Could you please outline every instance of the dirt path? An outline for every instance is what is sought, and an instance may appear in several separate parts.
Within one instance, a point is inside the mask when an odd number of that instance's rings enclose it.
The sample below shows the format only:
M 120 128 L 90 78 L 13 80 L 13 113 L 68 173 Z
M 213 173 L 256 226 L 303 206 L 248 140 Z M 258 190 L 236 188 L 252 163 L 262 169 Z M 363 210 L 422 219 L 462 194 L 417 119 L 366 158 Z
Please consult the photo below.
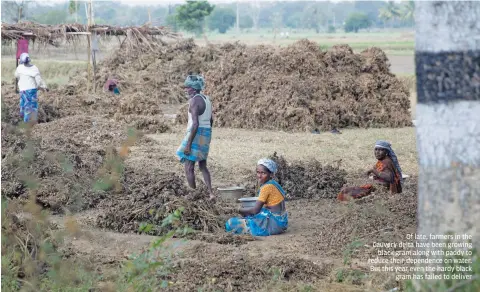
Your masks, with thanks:
M 387 56 L 389 60 L 391 65 L 390 69 L 392 73 L 402 75 L 414 75 L 415 73 L 415 60 L 414 55 L 404 55 L 406 56 L 398 55 L 389 55 Z

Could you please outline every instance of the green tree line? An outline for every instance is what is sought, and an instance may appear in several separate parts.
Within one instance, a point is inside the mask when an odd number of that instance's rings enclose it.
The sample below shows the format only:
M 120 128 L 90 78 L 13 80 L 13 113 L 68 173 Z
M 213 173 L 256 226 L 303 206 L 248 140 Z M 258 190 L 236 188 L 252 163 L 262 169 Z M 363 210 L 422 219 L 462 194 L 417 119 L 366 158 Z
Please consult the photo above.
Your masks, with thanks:
M 186 1 L 182 4 L 162 4 L 146 6 L 130 6 L 117 1 L 93 1 L 94 20 L 96 24 L 125 25 L 142 25 L 150 21 L 154 25 L 167 25 L 176 30 L 183 30 L 198 34 L 208 31 L 216 31 L 224 33 L 231 29 L 236 27 L 238 14 L 239 18 L 239 28 L 243 30 L 267 29 L 312 29 L 319 33 L 343 28 L 348 32 L 356 32 L 361 29 L 373 27 L 404 27 L 413 26 L 414 0 L 397 2 L 389 1 L 358 1 L 324 2 L 305 1 L 293 2 L 268 2 L 258 1 L 235 3 L 220 3 L 216 4 L 205 1 Z M 87 24 L 86 1 L 76 1 L 72 0 L 63 2 L 21 1 L 2 1 L 2 21 L 8 22 L 27 21 L 33 21 L 46 24 L 71 23 L 75 22 Z

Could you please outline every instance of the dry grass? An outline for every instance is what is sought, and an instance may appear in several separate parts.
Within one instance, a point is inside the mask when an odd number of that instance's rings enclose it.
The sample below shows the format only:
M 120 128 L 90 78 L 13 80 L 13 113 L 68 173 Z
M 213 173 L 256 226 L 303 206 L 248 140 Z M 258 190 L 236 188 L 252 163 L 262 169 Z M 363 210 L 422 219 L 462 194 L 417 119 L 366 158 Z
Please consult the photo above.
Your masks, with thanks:
M 383 129 L 350 129 L 342 130 L 342 134 L 338 135 L 325 132 L 320 134 L 302 133 L 291 133 L 267 131 L 257 131 L 222 128 L 214 128 L 210 152 L 209 161 L 212 166 L 213 185 L 225 183 L 239 182 L 239 178 L 252 173 L 258 159 L 269 155 L 276 151 L 285 157 L 287 161 L 316 159 L 324 163 L 333 163 L 341 159 L 341 166 L 349 171 L 365 170 L 371 167 L 375 162 L 373 151 L 373 146 L 376 140 L 383 139 L 390 141 L 398 157 L 405 174 L 416 175 L 418 171 L 415 134 L 414 128 Z M 150 136 L 161 143 L 161 152 L 169 153 L 173 156 L 184 135 L 184 128 L 177 128 L 171 133 L 159 134 Z M 181 168 L 180 162 L 177 168 Z
M 67 61 L 45 60 L 37 60 L 35 59 L 31 62 L 36 65 L 39 69 L 42 77 L 48 85 L 56 84 L 61 85 L 67 84 L 68 81 L 71 76 L 75 75 L 77 70 L 85 69 L 86 71 L 87 65 L 87 61 Z M 1 71 L 1 81 L 11 84 L 14 82 L 14 74 L 16 67 L 15 58 L 2 58 L 1 63 L 2 66 Z

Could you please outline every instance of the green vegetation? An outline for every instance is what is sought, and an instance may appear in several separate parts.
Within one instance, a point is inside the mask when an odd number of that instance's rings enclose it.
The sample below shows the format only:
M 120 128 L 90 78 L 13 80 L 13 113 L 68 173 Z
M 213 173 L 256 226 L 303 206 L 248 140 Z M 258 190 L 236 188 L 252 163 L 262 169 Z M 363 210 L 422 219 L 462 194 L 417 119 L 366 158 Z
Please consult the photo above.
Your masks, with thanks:
M 218 32 L 224 34 L 230 28 L 234 25 L 236 20 L 236 16 L 234 11 L 228 8 L 220 8 L 216 7 L 213 11 L 213 12 L 208 19 L 208 24 L 211 31 L 218 29 Z
M 313 2 L 309 1 L 301 2 L 266 2 L 262 1 L 233 3 L 220 3 L 216 6 L 219 12 L 229 15 L 227 23 L 231 22 L 232 17 L 236 23 L 237 7 L 240 20 L 241 29 L 252 29 L 256 30 L 268 28 L 285 29 L 311 29 L 318 33 L 332 31 L 332 26 L 337 30 L 343 27 L 343 23 L 354 13 L 359 13 L 366 16 L 373 27 L 385 28 L 413 27 L 414 0 L 399 2 L 387 1 L 369 1 Z M 188 1 L 184 4 L 161 4 L 145 6 L 131 6 L 113 1 L 93 1 L 93 7 L 95 18 L 95 22 L 113 25 L 142 25 L 149 21 L 156 25 L 171 25 L 177 28 L 173 15 L 181 15 L 181 21 L 185 26 L 185 31 L 197 30 L 203 28 L 200 23 L 211 13 L 203 13 L 208 11 L 212 12 L 213 6 L 206 1 Z M 40 1 L 2 1 L 2 21 L 11 22 L 16 22 L 20 20 L 36 21 L 48 24 L 53 24 L 65 22 L 77 22 L 85 24 L 87 23 L 84 1 L 69 0 L 63 2 L 44 4 Z M 216 25 L 211 25 L 208 29 L 225 31 L 225 23 L 215 20 Z M 197 15 L 200 10 L 204 12 Z
M 205 18 L 210 15 L 213 10 L 215 6 L 211 5 L 206 1 L 187 1 L 187 3 L 178 7 L 175 14 L 175 20 L 179 27 L 189 32 L 195 33 L 196 35 L 200 35 L 201 33 L 205 33 Z
M 346 33 L 347 32 L 353 32 L 358 33 L 359 30 L 368 28 L 371 26 L 371 22 L 367 15 L 363 13 L 352 13 L 347 19 L 344 28 Z

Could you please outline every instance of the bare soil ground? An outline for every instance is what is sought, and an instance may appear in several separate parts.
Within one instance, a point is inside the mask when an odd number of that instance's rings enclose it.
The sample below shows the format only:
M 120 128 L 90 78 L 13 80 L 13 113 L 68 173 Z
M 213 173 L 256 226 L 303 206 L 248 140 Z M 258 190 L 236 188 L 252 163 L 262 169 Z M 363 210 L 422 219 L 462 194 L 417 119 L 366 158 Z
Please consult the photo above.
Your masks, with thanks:
M 308 200 L 304 199 L 288 201 L 290 220 L 288 232 L 281 235 L 234 243 L 222 230 L 193 240 L 175 239 L 169 242 L 167 252 L 173 255 L 179 272 L 172 276 L 171 291 L 185 291 L 202 287 L 207 290 L 240 291 L 282 289 L 290 287 L 288 291 L 298 291 L 310 286 L 316 291 L 381 291 L 400 286 L 390 274 L 370 274 L 366 263 L 373 240 L 399 240 L 404 234 L 415 231 L 416 193 L 416 158 L 413 128 L 391 129 L 348 130 L 339 135 L 324 133 L 317 135 L 304 133 L 290 134 L 281 132 L 228 129 L 215 129 L 211 152 L 210 167 L 215 187 L 245 182 L 248 176 L 254 177 L 253 171 L 256 160 L 277 151 L 292 161 L 318 159 L 325 163 L 334 163 L 338 158 L 343 160 L 342 167 L 350 171 L 348 182 L 358 182 L 362 178 L 356 171 L 371 165 L 374 161 L 372 146 L 376 137 L 388 139 L 394 145 L 405 172 L 413 177 L 406 185 L 404 194 L 395 196 L 379 193 L 353 204 L 343 204 L 331 199 Z M 105 210 L 96 209 L 80 212 L 73 216 L 79 227 L 78 236 L 68 238 L 67 251 L 73 255 L 88 258 L 101 268 L 106 274 L 129 255 L 145 248 L 154 237 L 146 235 L 118 233 L 97 228 L 94 223 Z M 147 136 L 158 142 L 150 146 L 133 146 L 126 163 L 149 162 L 156 168 L 172 171 L 182 176 L 183 166 L 175 161 L 174 152 L 183 135 L 183 128 L 173 127 L 172 132 Z M 336 273 L 341 269 L 361 271 L 369 276 L 365 280 L 343 283 L 336 282 Z M 352 265 L 344 265 L 342 252 L 353 240 L 363 240 L 364 246 L 354 250 Z M 285 277 L 280 281 L 273 281 L 272 267 L 277 267 Z M 72 218 L 63 216 L 53 216 L 53 221 L 62 226 Z M 197 168 L 197 181 L 202 184 L 200 176 Z
M 414 75 L 415 73 L 415 60 L 414 55 L 404 55 L 406 56 L 398 55 L 388 55 L 388 59 L 389 59 L 391 65 L 390 69 L 392 73 L 402 75 Z

